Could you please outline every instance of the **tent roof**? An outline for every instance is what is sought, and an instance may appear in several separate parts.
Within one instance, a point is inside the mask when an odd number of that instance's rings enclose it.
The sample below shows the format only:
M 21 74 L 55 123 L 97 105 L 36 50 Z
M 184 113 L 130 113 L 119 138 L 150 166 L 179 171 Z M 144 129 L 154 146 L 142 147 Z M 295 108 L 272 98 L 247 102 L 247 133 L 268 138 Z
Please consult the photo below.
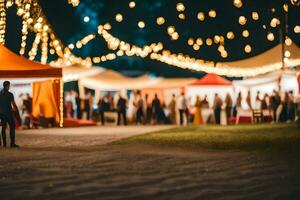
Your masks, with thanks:
M 241 68 L 244 69 L 248 69 L 259 68 L 268 66 L 273 65 L 278 65 L 277 69 L 280 69 L 281 65 L 282 46 L 279 43 L 278 45 L 271 49 L 267 51 L 256 56 L 241 60 L 237 61 L 230 62 L 218 63 L 223 67 L 228 67 L 237 69 Z M 290 57 L 288 63 L 287 61 L 287 66 L 291 66 L 293 67 L 300 64 L 300 48 L 295 44 L 293 43 L 289 46 L 285 46 L 285 50 L 290 52 Z
M 63 78 L 64 82 L 74 81 L 79 79 L 82 78 L 90 76 L 95 76 L 93 75 L 98 74 L 104 71 L 106 69 L 99 67 L 90 67 L 79 65 L 73 65 L 69 66 L 63 67 Z
M 27 59 L 24 57 L 17 55 L 8 49 L 4 46 L 0 44 L 0 77 L 3 78 L 30 78 L 34 77 L 43 78 L 51 78 L 49 77 L 55 78 L 62 77 L 62 69 L 60 68 L 54 68 L 50 66 L 41 64 Z
M 186 86 L 196 81 L 196 79 L 194 78 L 157 78 L 160 80 L 154 84 L 144 88 L 149 89 L 157 89 L 174 88 L 181 88 Z
M 105 70 L 93 76 L 86 77 L 79 80 L 80 84 L 88 88 L 93 89 L 109 91 L 116 91 L 124 89 L 139 89 L 143 88 L 148 87 L 154 84 L 158 81 L 158 79 L 154 79 L 146 75 L 134 78 L 124 76 L 117 72 L 112 70 Z
M 195 86 L 202 86 L 200 85 L 204 86 L 208 85 L 221 86 L 231 86 L 232 84 L 232 82 L 221 77 L 215 74 L 206 74 L 203 78 L 199 79 L 195 82 L 190 84 L 190 85 Z

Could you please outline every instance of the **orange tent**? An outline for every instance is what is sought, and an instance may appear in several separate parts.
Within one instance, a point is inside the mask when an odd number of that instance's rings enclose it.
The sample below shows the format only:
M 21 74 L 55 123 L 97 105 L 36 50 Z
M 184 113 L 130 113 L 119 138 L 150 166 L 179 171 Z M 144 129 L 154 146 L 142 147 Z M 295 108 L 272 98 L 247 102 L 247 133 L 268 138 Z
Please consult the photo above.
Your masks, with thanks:
M 41 64 L 27 59 L 24 57 L 17 55 L 2 45 L 0 45 L 0 78 L 10 79 L 17 78 L 34 78 L 35 81 L 32 85 L 32 98 L 33 102 L 32 109 L 32 116 L 37 117 L 42 116 L 46 118 L 51 118 L 55 119 L 56 123 L 62 125 L 62 111 L 61 100 L 62 96 L 61 91 L 62 84 L 61 80 L 62 76 L 62 68 L 54 68 L 50 66 Z M 43 78 L 39 80 L 39 78 Z
M 232 84 L 232 82 L 223 78 L 222 77 L 215 74 L 208 74 L 203 77 L 204 78 L 199 79 L 195 82 L 189 85 L 197 86 L 195 85 L 212 85 L 217 86 L 215 85 L 220 86 L 231 86 Z
M 21 56 L 17 55 L 11 51 L 9 50 L 4 46 L 0 44 L 0 78 L 37 78 L 35 77 L 42 78 L 58 78 L 62 77 L 62 70 L 59 68 L 54 68 L 50 66 L 31 61 Z

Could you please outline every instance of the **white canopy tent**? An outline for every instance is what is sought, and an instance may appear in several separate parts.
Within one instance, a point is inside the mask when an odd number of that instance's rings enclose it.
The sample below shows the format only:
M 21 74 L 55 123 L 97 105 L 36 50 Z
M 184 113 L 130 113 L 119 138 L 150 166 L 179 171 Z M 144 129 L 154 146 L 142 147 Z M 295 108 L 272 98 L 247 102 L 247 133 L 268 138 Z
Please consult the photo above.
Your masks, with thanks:
M 293 91 L 295 95 L 298 95 L 299 90 L 298 85 L 297 74 L 294 72 L 286 72 L 281 75 L 281 72 L 273 72 L 275 73 L 271 73 L 251 78 L 247 78 L 243 80 L 235 81 L 233 81 L 233 85 L 234 87 L 235 93 L 241 92 L 245 100 L 248 91 L 250 91 L 252 95 L 251 98 L 251 102 L 253 107 L 254 107 L 256 95 L 259 90 L 261 94 L 262 95 L 267 94 L 271 95 L 274 89 L 275 90 L 279 91 L 279 85 L 282 92 L 289 91 Z M 246 103 L 243 100 L 243 109 L 247 109 Z M 279 78 L 280 80 L 280 85 L 279 82 Z
M 271 49 L 265 52 L 253 57 L 237 61 L 219 63 L 215 66 L 225 68 L 232 70 L 232 74 L 234 74 L 240 70 L 249 70 L 249 73 L 247 73 L 247 76 L 252 77 L 250 76 L 255 76 L 257 73 L 262 74 L 266 73 L 270 71 L 278 70 L 282 68 L 282 47 L 279 43 L 278 45 Z M 289 58 L 285 60 L 285 65 L 287 68 L 294 67 L 300 65 L 300 49 L 296 44 L 292 43 L 292 44 L 288 46 L 287 44 L 285 47 L 285 51 L 286 57 L 288 57 Z

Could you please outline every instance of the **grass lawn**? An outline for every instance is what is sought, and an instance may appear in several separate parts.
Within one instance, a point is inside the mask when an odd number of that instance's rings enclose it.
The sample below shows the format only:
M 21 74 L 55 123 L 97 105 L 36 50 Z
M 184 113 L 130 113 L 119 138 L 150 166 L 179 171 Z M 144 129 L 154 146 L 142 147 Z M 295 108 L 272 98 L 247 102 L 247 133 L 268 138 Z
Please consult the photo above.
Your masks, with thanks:
M 172 129 L 128 138 L 113 142 L 113 144 L 143 144 L 167 146 L 194 148 L 219 149 L 229 149 L 246 150 L 265 149 L 288 150 L 300 148 L 300 129 L 294 124 L 265 124 L 257 125 L 251 124 L 249 125 L 241 125 L 219 126 L 212 125 L 194 126 L 180 127 Z

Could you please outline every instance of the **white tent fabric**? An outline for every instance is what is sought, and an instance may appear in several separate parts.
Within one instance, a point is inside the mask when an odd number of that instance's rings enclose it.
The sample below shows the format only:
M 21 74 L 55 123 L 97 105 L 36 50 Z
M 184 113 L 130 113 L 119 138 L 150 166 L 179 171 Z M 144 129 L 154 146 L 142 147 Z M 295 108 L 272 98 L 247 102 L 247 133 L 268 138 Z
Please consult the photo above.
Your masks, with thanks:
M 129 90 L 140 89 L 146 87 L 148 87 L 158 82 L 160 80 L 156 78 L 152 78 L 147 75 L 145 75 L 138 77 L 134 78 L 126 77 L 112 70 L 106 70 L 93 76 L 86 77 L 79 80 L 79 84 L 87 88 L 96 90 L 105 91 L 112 91 Z
M 63 68 L 63 81 L 65 82 L 76 81 L 82 78 L 95 75 L 96 74 L 98 74 L 104 71 L 106 69 L 99 67 L 90 67 L 78 65 L 73 65 L 71 66 L 67 66 Z
M 268 94 L 271 95 L 273 90 L 279 90 L 279 84 L 278 86 L 279 78 L 280 74 L 276 72 L 275 73 L 271 73 L 264 75 L 259 76 L 252 78 L 247 78 L 243 80 L 235 81 L 233 81 L 234 89 L 235 93 L 241 92 L 245 100 L 248 91 L 250 91 L 252 95 L 251 100 L 252 106 L 254 107 L 256 95 L 259 90 L 261 94 L 261 99 L 264 94 Z M 297 75 L 294 73 L 290 73 L 286 72 L 288 73 L 283 73 L 281 78 L 280 85 L 281 91 L 293 91 L 295 95 L 298 95 L 298 90 L 299 92 L 298 86 Z M 242 105 L 244 109 L 247 109 L 247 106 L 244 99 Z
M 263 74 L 272 71 L 281 69 L 282 65 L 281 54 L 282 56 L 282 47 L 281 45 L 277 45 L 277 46 L 263 53 L 256 56 L 238 61 L 228 62 L 218 63 L 216 67 L 220 67 L 225 68 L 232 70 L 232 73 L 236 73 L 240 70 L 249 70 L 248 76 L 254 76 L 253 69 L 256 69 L 254 73 L 259 72 L 259 74 Z M 300 65 L 300 49 L 297 45 L 292 43 L 289 47 L 286 44 L 285 51 L 286 51 L 290 52 L 290 56 L 288 59 L 286 63 L 286 67 L 294 67 L 298 65 Z

